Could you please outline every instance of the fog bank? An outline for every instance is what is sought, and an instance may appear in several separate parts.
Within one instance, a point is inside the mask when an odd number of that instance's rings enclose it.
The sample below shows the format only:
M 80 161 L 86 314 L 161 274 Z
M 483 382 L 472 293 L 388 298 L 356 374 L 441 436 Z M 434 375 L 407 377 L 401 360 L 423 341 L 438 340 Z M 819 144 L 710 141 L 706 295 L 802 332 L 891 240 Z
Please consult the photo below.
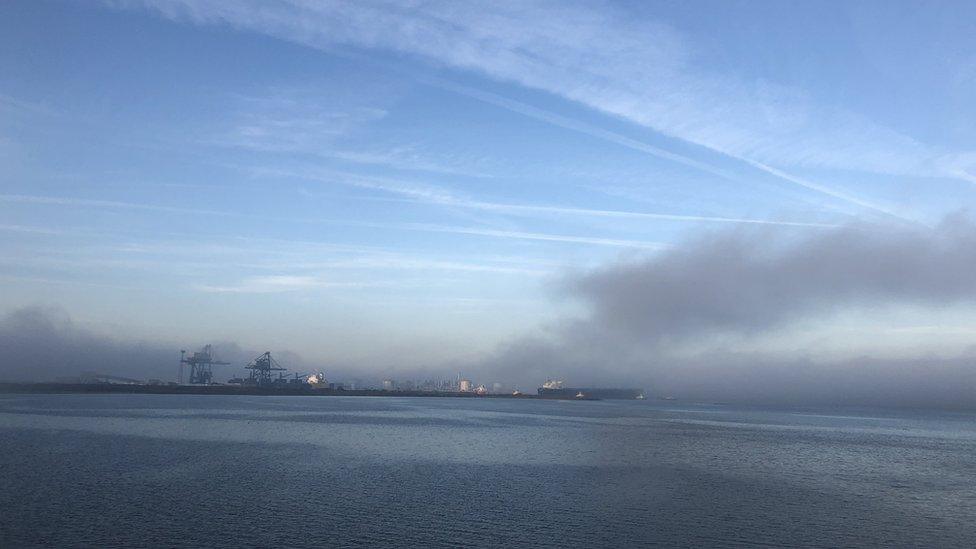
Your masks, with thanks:
M 312 365 L 333 380 L 379 379 L 394 371 L 400 379 L 449 379 L 459 370 L 479 383 L 501 382 L 530 392 L 548 377 L 562 378 L 571 385 L 642 386 L 653 395 L 698 401 L 802 405 L 834 404 L 976 409 L 976 347 L 937 354 L 910 347 L 875 357 L 852 341 L 850 351 L 829 358 L 791 344 L 789 329 L 820 319 L 829 332 L 832 313 L 908 305 L 918 311 L 920 325 L 931 324 L 925 312 L 951 306 L 968 312 L 976 301 L 976 227 L 967 217 L 953 216 L 934 228 L 859 224 L 803 234 L 753 230 L 706 234 L 663 253 L 566 276 L 555 284 L 562 297 L 582 302 L 586 312 L 498 346 L 498 351 L 473 364 L 448 356 L 421 371 L 391 370 L 398 357 L 387 357 L 385 366 L 361 363 Z M 167 342 L 132 341 L 96 334 L 75 325 L 63 311 L 27 307 L 0 318 L 1 380 L 50 380 L 90 372 L 142 379 L 175 380 L 180 348 L 195 348 Z M 214 370 L 220 382 L 243 372 L 242 366 L 263 350 L 243 350 L 235 343 L 216 343 L 218 357 L 233 363 Z M 297 355 L 274 351 L 290 372 L 309 372 Z M 862 341 L 863 348 L 885 349 L 885 341 Z M 779 336 L 777 348 L 763 347 L 763 338 Z M 940 334 L 932 332 L 929 349 L 939 348 Z
M 572 384 L 614 384 L 643 385 L 655 393 L 697 400 L 805 404 L 836 404 L 976 408 L 976 352 L 966 352 L 959 356 L 928 356 L 921 351 L 890 359 L 865 355 L 855 346 L 847 358 L 829 360 L 802 350 L 741 353 L 715 341 L 747 341 L 784 331 L 797 323 L 828 319 L 835 312 L 909 305 L 923 311 L 976 304 L 976 226 L 965 216 L 946 217 L 936 228 L 859 224 L 810 233 L 803 237 L 770 230 L 740 230 L 696 237 L 664 253 L 569 276 L 560 282 L 559 289 L 566 298 L 580 300 L 588 313 L 501 346 L 481 367 L 499 377 L 518 376 L 527 381 L 559 376 Z
M 65 310 L 47 307 L 28 307 L 16 310 L 0 318 L 0 348 L 3 352 L 0 362 L 0 381 L 54 381 L 64 378 L 73 378 L 90 373 L 123 377 L 141 380 L 158 379 L 165 381 L 176 381 L 179 368 L 180 350 L 185 349 L 191 352 L 204 344 L 188 346 L 173 342 L 122 339 L 90 331 L 76 324 Z M 222 381 L 244 374 L 243 366 L 262 351 L 245 350 L 233 342 L 213 342 L 214 350 L 218 358 L 231 364 L 214 367 L 215 380 Z M 301 367 L 299 355 L 283 351 L 275 353 L 277 359 L 290 366 Z

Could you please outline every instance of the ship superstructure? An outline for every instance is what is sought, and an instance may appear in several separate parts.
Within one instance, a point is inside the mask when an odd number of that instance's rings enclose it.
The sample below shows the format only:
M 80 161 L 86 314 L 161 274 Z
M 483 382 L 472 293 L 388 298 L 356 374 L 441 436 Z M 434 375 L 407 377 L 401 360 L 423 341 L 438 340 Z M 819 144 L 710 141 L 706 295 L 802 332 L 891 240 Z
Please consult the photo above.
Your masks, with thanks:
M 567 387 L 562 380 L 547 379 L 545 383 L 537 390 L 540 397 L 565 399 L 566 398 L 589 399 L 619 399 L 630 400 L 637 399 L 642 400 L 646 397 L 642 388 L 608 388 L 580 387 Z

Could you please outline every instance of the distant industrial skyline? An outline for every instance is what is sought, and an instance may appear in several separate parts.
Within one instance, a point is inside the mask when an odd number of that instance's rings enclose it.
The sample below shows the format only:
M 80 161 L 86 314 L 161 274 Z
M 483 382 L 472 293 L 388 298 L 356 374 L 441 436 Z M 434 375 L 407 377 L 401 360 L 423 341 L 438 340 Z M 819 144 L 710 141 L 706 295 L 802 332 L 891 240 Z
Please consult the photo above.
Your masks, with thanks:
M 772 393 L 814 380 L 827 393 L 831 376 L 847 374 L 861 393 L 877 378 L 895 379 L 894 394 L 925 378 L 949 387 L 976 381 L 965 365 L 976 353 L 976 285 L 968 282 L 976 262 L 976 101 L 976 7 L 966 2 L 917 3 L 363 2 L 165 0 L 78 2 L 12 0 L 0 5 L 0 340 L 18 353 L 102 345 L 130 358 L 142 347 L 155 365 L 169 351 L 215 343 L 237 347 L 240 356 L 275 348 L 317 369 L 399 379 L 436 379 L 463 368 L 485 382 L 521 384 L 562 376 L 578 384 L 625 379 L 703 394 L 762 378 Z

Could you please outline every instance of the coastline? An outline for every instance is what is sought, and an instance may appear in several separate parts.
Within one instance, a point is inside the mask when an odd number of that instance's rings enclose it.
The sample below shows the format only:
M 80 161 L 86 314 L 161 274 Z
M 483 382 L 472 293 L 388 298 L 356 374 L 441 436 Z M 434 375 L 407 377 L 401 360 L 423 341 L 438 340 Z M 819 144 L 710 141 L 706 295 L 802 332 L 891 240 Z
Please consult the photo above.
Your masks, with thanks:
M 430 397 L 453 398 L 493 398 L 551 400 L 601 400 L 592 398 L 580 398 L 552 395 L 522 394 L 479 394 L 471 392 L 395 391 L 376 389 L 365 389 L 357 390 L 316 388 L 308 386 L 290 387 L 271 387 L 227 385 L 163 385 L 96 383 L 7 383 L 0 383 L 0 394 L 154 394 L 217 395 L 280 396 L 357 396 L 380 397 Z

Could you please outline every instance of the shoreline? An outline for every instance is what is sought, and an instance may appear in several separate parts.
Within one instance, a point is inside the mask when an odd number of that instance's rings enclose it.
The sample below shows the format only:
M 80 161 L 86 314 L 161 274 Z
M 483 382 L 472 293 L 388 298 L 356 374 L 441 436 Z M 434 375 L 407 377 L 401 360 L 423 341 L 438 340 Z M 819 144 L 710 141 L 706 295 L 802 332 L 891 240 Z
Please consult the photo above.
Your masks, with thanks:
M 427 397 L 450 398 L 497 398 L 543 400 L 601 400 L 593 398 L 581 398 L 558 396 L 545 396 L 534 394 L 485 394 L 481 395 L 471 392 L 395 391 L 376 389 L 362 389 L 358 390 L 315 388 L 309 386 L 295 387 L 271 387 L 220 385 L 158 385 L 138 384 L 84 383 L 0 383 L 0 393 L 17 394 L 157 394 L 204 395 L 273 396 L 358 396 L 381 397 Z

